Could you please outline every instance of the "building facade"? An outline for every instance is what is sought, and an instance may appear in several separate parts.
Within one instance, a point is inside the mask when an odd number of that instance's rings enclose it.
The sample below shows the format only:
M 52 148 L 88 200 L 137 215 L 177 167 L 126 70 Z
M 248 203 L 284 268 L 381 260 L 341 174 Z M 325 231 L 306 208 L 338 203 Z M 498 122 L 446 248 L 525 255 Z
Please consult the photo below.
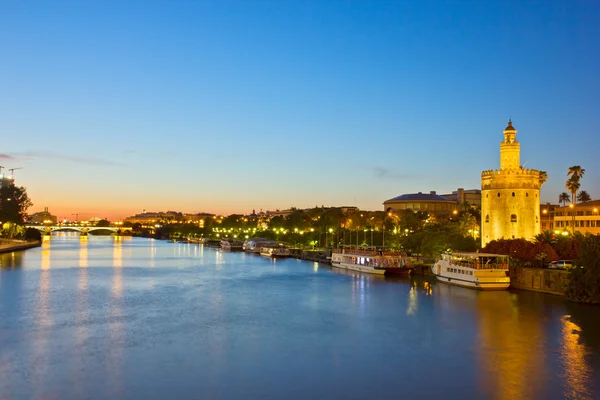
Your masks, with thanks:
M 427 212 L 429 216 L 436 218 L 443 217 L 449 217 L 458 212 L 459 205 L 458 202 L 436 194 L 436 191 L 431 191 L 429 194 L 420 192 L 413 194 L 404 194 L 388 200 L 383 203 L 385 211 L 402 212 L 406 210 Z
M 554 211 L 554 232 L 559 233 L 566 232 L 571 233 L 575 232 L 596 234 L 600 234 L 600 217 L 599 213 L 600 207 L 600 200 L 591 201 L 557 208 Z
M 482 194 L 481 206 L 482 226 L 481 234 L 482 246 L 493 240 L 520 238 L 531 239 L 540 232 L 540 188 L 543 182 L 539 171 L 534 169 L 525 169 L 520 164 L 520 144 L 516 139 L 516 131 L 510 120 L 504 132 L 504 139 L 500 146 L 500 169 L 483 171 L 481 176 Z
M 481 190 L 477 189 L 472 189 L 466 190 L 463 188 L 459 188 L 456 190 L 449 194 L 444 194 L 440 196 L 456 201 L 461 206 L 467 205 L 471 207 L 477 208 L 481 208 Z
M 55 225 L 57 222 L 57 216 L 53 215 L 48 211 L 48 207 L 45 207 L 43 211 L 32 214 L 29 218 L 30 223 L 42 225 L 43 224 L 51 225 Z

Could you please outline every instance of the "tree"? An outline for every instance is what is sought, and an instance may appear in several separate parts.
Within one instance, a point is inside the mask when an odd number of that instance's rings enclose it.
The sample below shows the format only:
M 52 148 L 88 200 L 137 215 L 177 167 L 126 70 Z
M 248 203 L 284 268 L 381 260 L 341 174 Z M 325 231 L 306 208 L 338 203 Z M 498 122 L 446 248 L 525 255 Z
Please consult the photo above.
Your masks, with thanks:
M 573 167 L 569 167 L 568 171 L 567 176 L 574 177 L 578 180 L 580 180 L 583 176 L 585 172 L 585 169 L 581 168 L 581 166 L 571 166 Z
M 582 192 L 581 190 L 577 196 L 577 199 L 580 203 L 585 202 L 591 201 L 591 197 L 589 193 L 586 191 L 582 190 Z
M 17 224 L 22 224 L 27 217 L 26 210 L 33 205 L 27 194 L 26 189 L 22 187 L 15 186 L 13 182 L 6 179 L 0 180 L 0 222 L 11 222 Z
M 595 235 L 587 234 L 581 241 L 580 257 L 575 266 L 569 270 L 569 279 L 565 289 L 565 294 L 570 300 L 596 304 L 600 303 L 600 235 Z
M 569 177 L 566 183 L 567 188 L 572 195 L 572 203 L 575 204 L 576 194 L 580 187 L 580 181 L 583 176 L 585 172 L 585 169 L 581 168 L 582 167 L 577 165 L 575 166 L 569 167 L 567 175 Z
M 571 198 L 568 192 L 563 192 L 559 195 L 558 202 L 564 206 L 565 206 L 567 202 L 569 202 Z
M 580 187 L 580 185 L 579 180 L 575 178 L 573 176 L 567 180 L 565 185 L 567 189 L 571 194 L 572 203 L 575 204 L 576 194 Z
M 548 180 L 548 176 L 546 171 L 539 171 L 539 181 L 540 187 Z
M 30 241 L 38 241 L 42 240 L 42 235 L 40 231 L 34 228 L 27 228 L 25 231 L 24 236 L 25 240 Z

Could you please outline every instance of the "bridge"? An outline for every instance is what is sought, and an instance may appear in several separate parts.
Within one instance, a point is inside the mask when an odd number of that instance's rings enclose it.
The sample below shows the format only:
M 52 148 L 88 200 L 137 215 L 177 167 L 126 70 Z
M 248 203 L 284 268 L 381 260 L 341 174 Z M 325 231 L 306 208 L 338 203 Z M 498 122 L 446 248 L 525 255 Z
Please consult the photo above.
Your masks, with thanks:
M 123 226 L 115 227 L 87 226 L 68 226 L 60 225 L 56 226 L 36 225 L 26 225 L 26 228 L 31 228 L 36 229 L 45 234 L 50 234 L 57 231 L 76 231 L 85 234 L 90 233 L 96 231 L 110 231 L 115 234 L 132 231 L 132 227 L 121 227 Z

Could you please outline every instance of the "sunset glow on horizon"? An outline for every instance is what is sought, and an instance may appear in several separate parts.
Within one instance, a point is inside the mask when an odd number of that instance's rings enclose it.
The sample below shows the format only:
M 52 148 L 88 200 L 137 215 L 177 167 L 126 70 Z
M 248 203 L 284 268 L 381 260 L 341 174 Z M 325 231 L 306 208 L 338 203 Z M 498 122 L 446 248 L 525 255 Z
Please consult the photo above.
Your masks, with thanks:
M 61 220 L 98 217 L 118 220 L 143 211 L 225 214 L 321 206 L 354 206 L 369 210 L 382 210 L 384 201 L 404 193 L 450 193 L 458 188 L 479 189 L 481 172 L 499 166 L 498 146 L 508 119 L 513 118 L 526 167 L 547 171 L 549 178 L 541 193 L 541 201 L 557 203 L 570 165 L 580 165 L 587 170 L 580 187 L 596 199 L 600 197 L 600 165 L 595 144 L 600 125 L 598 113 L 600 51 L 599 3 L 445 2 L 281 2 L 59 1 L 29 2 L 9 1 L 0 3 L 0 44 L 5 62 L 0 63 L 0 129 L 2 140 L 0 163 L 6 173 L 13 167 L 16 185 L 25 186 L 33 203 L 30 214 L 47 208 Z

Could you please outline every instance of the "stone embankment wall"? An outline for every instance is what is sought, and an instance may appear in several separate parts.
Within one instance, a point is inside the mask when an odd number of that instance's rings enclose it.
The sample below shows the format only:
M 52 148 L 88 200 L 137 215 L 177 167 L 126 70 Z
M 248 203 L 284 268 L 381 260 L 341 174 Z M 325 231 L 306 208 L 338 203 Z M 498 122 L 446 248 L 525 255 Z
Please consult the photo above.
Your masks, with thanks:
M 568 271 L 564 270 L 546 269 L 534 268 L 516 267 L 510 266 L 510 284 L 511 288 L 536 291 L 560 295 L 564 295 L 564 290 L 568 277 Z
M 29 242 L 20 240 L 12 240 L 2 239 L 0 242 L 0 253 L 9 253 L 14 251 L 18 251 L 40 246 L 42 241 Z

